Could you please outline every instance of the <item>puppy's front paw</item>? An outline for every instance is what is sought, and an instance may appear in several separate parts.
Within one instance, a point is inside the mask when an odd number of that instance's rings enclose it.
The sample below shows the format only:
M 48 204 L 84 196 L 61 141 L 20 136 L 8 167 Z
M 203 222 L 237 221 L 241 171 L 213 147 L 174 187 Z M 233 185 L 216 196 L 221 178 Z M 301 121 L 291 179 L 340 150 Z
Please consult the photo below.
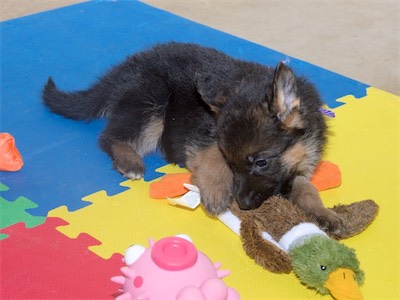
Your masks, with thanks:
M 325 232 L 335 234 L 339 234 L 346 231 L 346 227 L 343 218 L 335 212 L 331 210 L 327 209 L 325 209 L 323 213 L 319 213 L 317 217 L 317 221 L 319 225 Z
M 233 198 L 229 190 L 223 190 L 218 187 L 208 187 L 204 189 L 200 188 L 200 192 L 201 202 L 206 211 L 211 215 L 216 216 L 224 212 L 229 208 L 233 201 Z
M 227 210 L 234 200 L 231 194 L 232 188 L 232 172 L 223 157 L 217 145 L 215 144 L 195 153 L 192 157 L 189 158 L 186 164 L 192 173 L 192 182 L 199 188 L 200 192 L 201 202 L 206 211 L 210 214 L 215 216 Z

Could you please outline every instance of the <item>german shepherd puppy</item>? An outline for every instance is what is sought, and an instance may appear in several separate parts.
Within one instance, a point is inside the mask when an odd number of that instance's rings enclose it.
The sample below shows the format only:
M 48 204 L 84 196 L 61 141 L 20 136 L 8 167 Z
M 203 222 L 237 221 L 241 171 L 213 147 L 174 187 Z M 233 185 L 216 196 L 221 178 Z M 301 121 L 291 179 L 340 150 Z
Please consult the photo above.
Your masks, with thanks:
M 341 225 L 341 219 L 333 212 L 325 208 L 319 197 L 301 191 L 308 191 L 311 185 L 308 179 L 319 161 L 325 140 L 327 127 L 320 109 L 322 102 L 314 87 L 306 79 L 295 76 L 289 67 L 279 63 L 275 69 L 258 64 L 234 59 L 216 50 L 193 44 L 170 43 L 159 45 L 129 57 L 121 64 L 111 70 L 100 80 L 87 90 L 76 92 L 63 92 L 57 89 L 50 77 L 43 91 L 43 101 L 53 112 L 77 120 L 89 120 L 102 117 L 109 119 L 107 125 L 99 140 L 100 147 L 109 155 L 115 168 L 126 177 L 133 179 L 141 178 L 146 170 L 142 159 L 147 153 L 160 149 L 169 162 L 184 165 L 193 173 L 192 181 L 199 187 L 203 206 L 211 215 L 217 215 L 226 210 L 235 198 L 241 209 L 253 209 L 259 207 L 263 201 L 276 194 L 284 195 L 325 224 L 328 229 L 337 230 Z

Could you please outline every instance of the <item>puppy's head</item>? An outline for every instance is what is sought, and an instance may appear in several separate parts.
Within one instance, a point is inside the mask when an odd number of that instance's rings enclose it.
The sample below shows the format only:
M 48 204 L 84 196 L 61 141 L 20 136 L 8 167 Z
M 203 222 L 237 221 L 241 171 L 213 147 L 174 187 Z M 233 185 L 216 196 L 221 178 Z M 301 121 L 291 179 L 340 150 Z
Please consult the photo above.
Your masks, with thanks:
M 284 196 L 289 196 L 294 178 L 299 175 L 310 176 L 319 160 L 325 140 L 326 126 L 322 115 L 319 110 L 322 103 L 313 86 L 304 79 L 295 77 L 292 71 L 281 62 L 275 69 L 265 73 L 257 72 L 246 75 L 229 95 L 212 104 L 217 114 L 217 138 L 220 149 L 233 172 L 233 194 L 241 209 L 253 209 L 259 207 L 263 201 L 273 195 L 280 194 Z

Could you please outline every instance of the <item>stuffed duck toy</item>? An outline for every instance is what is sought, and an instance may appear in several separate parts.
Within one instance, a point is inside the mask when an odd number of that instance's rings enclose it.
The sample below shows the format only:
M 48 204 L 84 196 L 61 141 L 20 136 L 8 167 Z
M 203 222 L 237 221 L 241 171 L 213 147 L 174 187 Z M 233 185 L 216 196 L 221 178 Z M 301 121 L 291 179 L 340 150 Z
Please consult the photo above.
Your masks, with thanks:
M 368 200 L 357 202 L 350 205 L 337 206 L 332 209 L 343 218 L 346 228 L 342 233 L 327 233 L 320 228 L 316 220 L 306 214 L 298 207 L 280 196 L 273 196 L 262 204 L 257 210 L 241 211 L 235 202 L 229 211 L 219 216 L 219 219 L 240 236 L 242 240 L 245 252 L 259 264 L 271 272 L 280 273 L 288 273 L 293 271 L 303 284 L 318 291 L 322 294 L 330 294 L 337 300 L 363 299 L 360 288 L 364 281 L 364 273 L 360 268 L 358 259 L 354 250 L 335 240 L 352 236 L 364 230 L 375 217 L 378 211 L 378 207 L 374 201 Z

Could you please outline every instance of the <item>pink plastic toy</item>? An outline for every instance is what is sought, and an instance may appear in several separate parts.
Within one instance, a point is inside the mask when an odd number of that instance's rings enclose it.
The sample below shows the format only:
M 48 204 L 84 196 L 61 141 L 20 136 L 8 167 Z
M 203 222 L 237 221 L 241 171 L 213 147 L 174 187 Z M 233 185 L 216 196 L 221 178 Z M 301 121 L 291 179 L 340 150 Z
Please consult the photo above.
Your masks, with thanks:
M 134 245 L 128 248 L 125 255 L 125 262 L 126 266 L 121 269 L 123 276 L 115 276 L 110 280 L 123 285 L 121 291 L 124 293 L 117 297 L 117 300 L 137 300 L 141 299 L 154 300 L 162 299 L 169 300 L 236 300 L 241 298 L 236 290 L 226 286 L 221 279 L 229 274 L 229 271 L 219 270 L 220 263 L 213 264 L 209 258 L 201 252 L 197 250 L 188 236 L 184 235 L 164 238 L 156 242 L 150 239 L 148 248 L 138 245 Z

